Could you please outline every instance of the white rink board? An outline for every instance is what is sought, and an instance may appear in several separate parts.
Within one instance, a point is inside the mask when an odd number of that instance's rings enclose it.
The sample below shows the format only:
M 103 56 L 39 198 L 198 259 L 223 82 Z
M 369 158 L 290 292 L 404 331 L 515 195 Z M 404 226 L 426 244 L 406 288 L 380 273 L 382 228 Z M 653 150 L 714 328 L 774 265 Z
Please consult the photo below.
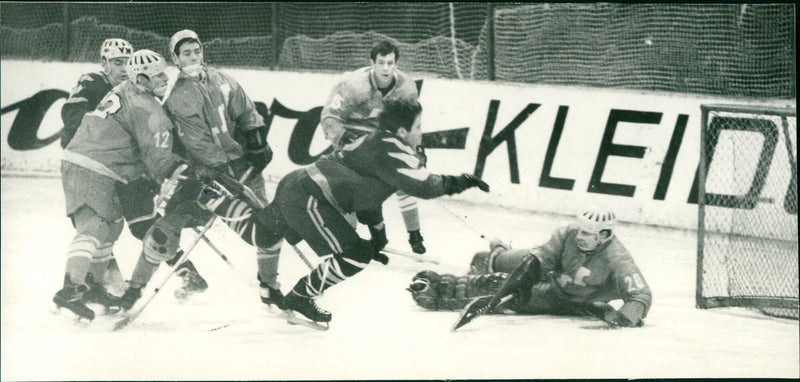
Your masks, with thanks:
M 492 137 L 496 136 L 529 104 L 540 105 L 514 131 L 518 169 L 518 183 L 512 183 L 507 143 L 500 143 L 487 158 L 482 176 L 492 187 L 492 194 L 469 192 L 456 197 L 473 202 L 570 215 L 588 202 L 599 202 L 615 209 L 621 221 L 693 229 L 697 226 L 697 205 L 688 201 L 699 158 L 700 104 L 738 102 L 717 98 L 643 93 L 630 91 L 570 88 L 535 85 L 519 85 L 434 79 L 424 79 L 422 87 L 423 131 L 430 132 L 468 127 L 469 131 L 464 149 L 428 149 L 429 167 L 433 172 L 450 174 L 473 173 L 492 101 L 499 102 Z M 322 105 L 339 75 L 327 74 L 231 69 L 226 71 L 239 81 L 253 100 L 270 106 L 275 99 L 292 110 L 303 112 Z M 3 107 L 25 99 L 44 89 L 71 90 L 81 73 L 99 69 L 95 64 L 55 63 L 2 60 L 1 90 Z M 4 175 L 34 171 L 57 172 L 61 149 L 57 143 L 32 151 L 18 151 L 8 148 L 8 133 L 17 110 L 2 115 L 2 158 Z M 603 147 L 633 146 L 642 150 L 641 158 L 609 154 L 597 182 L 622 185 L 633 191 L 627 197 L 611 193 L 588 192 L 601 150 L 601 144 L 613 110 L 645 114 L 656 119 L 646 122 L 618 122 L 612 139 Z M 274 159 L 264 173 L 272 183 L 299 165 L 290 161 L 288 155 L 289 142 L 296 120 L 276 116 L 271 124 L 269 141 L 275 153 Z M 568 190 L 542 186 L 540 180 L 559 109 L 566 111 L 560 140 L 552 153 L 552 165 L 548 176 L 573 182 Z M 44 138 L 61 130 L 60 111 L 63 99 L 50 106 L 37 136 Z M 329 146 L 319 128 L 311 141 L 309 154 L 316 156 Z M 680 119 L 685 120 L 685 130 L 674 148 L 672 160 L 667 160 L 670 143 Z M 785 185 L 765 188 L 777 190 L 775 195 L 762 195 L 763 199 L 783 200 Z M 774 159 L 785 158 L 785 149 L 779 146 Z M 666 162 L 672 163 L 671 172 L 661 174 Z M 656 197 L 660 185 L 662 197 Z

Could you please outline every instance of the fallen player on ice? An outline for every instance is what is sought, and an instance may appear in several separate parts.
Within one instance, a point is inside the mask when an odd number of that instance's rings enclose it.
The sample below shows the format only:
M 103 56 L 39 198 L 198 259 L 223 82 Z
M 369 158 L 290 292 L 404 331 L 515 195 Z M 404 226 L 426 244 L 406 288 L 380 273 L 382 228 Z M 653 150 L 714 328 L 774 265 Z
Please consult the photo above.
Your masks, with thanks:
M 651 291 L 630 254 L 614 234 L 615 217 L 612 211 L 592 206 L 578 214 L 577 222 L 558 228 L 544 244 L 529 249 L 513 249 L 499 240 L 492 240 L 490 250 L 476 253 L 472 260 L 469 274 L 461 277 L 424 270 L 415 275 L 408 289 L 418 305 L 431 310 L 464 310 L 453 328 L 454 331 L 482 314 L 500 314 L 507 310 L 522 314 L 539 314 L 585 316 L 593 316 L 613 327 L 641 327 L 652 301 Z M 625 303 L 616 310 L 607 302 L 620 299 Z

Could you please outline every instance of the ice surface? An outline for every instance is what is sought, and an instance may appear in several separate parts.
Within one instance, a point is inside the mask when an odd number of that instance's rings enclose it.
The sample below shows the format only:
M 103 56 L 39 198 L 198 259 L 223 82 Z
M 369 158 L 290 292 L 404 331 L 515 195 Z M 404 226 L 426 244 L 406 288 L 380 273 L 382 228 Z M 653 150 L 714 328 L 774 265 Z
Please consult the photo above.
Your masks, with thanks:
M 429 266 L 403 258 L 393 258 L 388 266 L 372 264 L 360 274 L 328 291 L 318 302 L 335 315 L 327 333 L 290 325 L 268 314 L 258 299 L 254 250 L 239 241 L 223 226 L 213 228 L 209 236 L 237 266 L 231 269 L 202 242 L 190 256 L 210 284 L 210 289 L 192 304 L 179 304 L 171 294 L 180 282 L 171 280 L 138 319 L 120 333 L 107 330 L 118 317 L 98 317 L 88 330 L 67 324 L 47 312 L 47 306 L 62 282 L 66 247 L 75 232 L 65 214 L 60 178 L 3 178 L 2 183 L 2 380 L 238 379 L 397 379 L 767 377 L 799 378 L 798 321 L 771 318 L 742 309 L 699 310 L 695 308 L 695 233 L 624 225 L 617 230 L 620 238 L 633 255 L 654 292 L 654 304 L 643 328 L 608 330 L 592 319 L 513 315 L 481 317 L 453 334 L 449 330 L 458 313 L 425 311 L 415 305 L 405 289 L 416 272 L 425 269 L 464 274 L 473 253 L 488 246 L 479 234 L 511 240 L 516 248 L 545 241 L 552 229 L 567 221 L 567 217 L 534 214 L 449 201 L 420 201 L 422 228 L 428 250 L 444 259 L 442 266 Z M 114 249 L 124 275 L 129 276 L 141 247 L 126 229 Z M 384 207 L 391 247 L 408 250 L 403 224 L 393 198 Z M 287 245 L 282 252 L 280 280 L 287 291 L 307 269 Z M 182 242 L 187 245 L 195 233 L 186 229 Z M 300 246 L 313 260 L 317 259 L 304 244 Z

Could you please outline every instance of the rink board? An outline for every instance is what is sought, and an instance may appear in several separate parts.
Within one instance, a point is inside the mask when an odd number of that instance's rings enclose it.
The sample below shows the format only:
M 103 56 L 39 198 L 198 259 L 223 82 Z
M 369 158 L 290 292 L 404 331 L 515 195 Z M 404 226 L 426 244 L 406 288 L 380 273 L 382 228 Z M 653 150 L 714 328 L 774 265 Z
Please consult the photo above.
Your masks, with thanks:
M 568 214 L 593 201 L 612 206 L 622 221 L 671 227 L 694 229 L 697 223 L 696 197 L 692 195 L 699 158 L 700 105 L 707 103 L 744 103 L 740 100 L 628 91 L 432 79 L 418 79 L 423 107 L 423 131 L 429 134 L 427 151 L 429 168 L 434 172 L 452 174 L 477 173 L 493 187 L 490 194 L 469 191 L 455 198 L 490 205 L 501 205 L 535 211 Z M 38 62 L 2 60 L 2 175 L 51 175 L 58 172 L 61 149 L 57 141 L 47 142 L 47 138 L 57 135 L 61 128 L 60 108 L 81 73 L 100 69 L 96 64 Z M 252 99 L 274 112 L 268 138 L 276 155 L 264 173 L 269 182 L 275 182 L 287 172 L 311 162 L 329 147 L 317 125 L 320 110 L 330 90 L 341 76 L 332 74 L 231 69 L 226 71 L 239 81 Z M 774 191 L 775 195 L 760 195 L 764 201 L 781 201 L 788 186 L 780 184 L 766 189 Z M 785 162 L 785 149 L 778 148 L 771 161 Z M 718 190 L 732 194 L 740 192 L 741 185 L 732 185 L 730 190 Z M 753 163 L 757 162 L 759 152 L 753 152 Z M 777 177 L 775 181 L 783 182 L 786 177 Z M 36 111 L 44 115 L 36 119 Z M 9 137 L 13 125 L 15 134 Z

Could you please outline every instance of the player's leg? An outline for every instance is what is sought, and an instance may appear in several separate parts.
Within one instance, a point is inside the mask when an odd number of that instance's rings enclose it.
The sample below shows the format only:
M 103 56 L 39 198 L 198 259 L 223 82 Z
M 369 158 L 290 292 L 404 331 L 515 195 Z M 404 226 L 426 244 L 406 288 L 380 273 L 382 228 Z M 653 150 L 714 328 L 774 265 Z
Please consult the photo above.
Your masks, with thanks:
M 414 253 L 423 254 L 427 251 L 423 243 L 423 238 L 420 232 L 420 222 L 417 198 L 399 190 L 396 194 L 398 205 L 408 233 L 409 233 L 409 243 Z
M 363 270 L 372 258 L 374 252 L 370 243 L 360 238 L 349 220 L 337 211 L 321 194 L 315 183 L 301 171 L 289 174 L 282 181 L 276 194 L 276 202 L 283 217 L 291 228 L 301 236 L 318 255 L 333 254 L 324 258 L 321 263 L 307 275 L 299 279 L 284 300 L 285 307 L 302 314 L 313 321 L 322 322 L 329 322 L 332 317 L 330 313 L 321 309 L 315 304 L 314 299 L 326 290 Z
M 129 310 L 141 296 L 141 290 L 150 280 L 160 264 L 175 257 L 180 243 L 180 233 L 187 224 L 195 218 L 191 210 L 195 208 L 195 200 L 184 202 L 165 216 L 158 219 L 148 230 L 143 240 L 141 253 L 134 268 L 128 288 L 122 298 L 122 307 Z
M 262 302 L 269 305 L 275 305 L 282 309 L 282 302 L 283 296 L 280 290 L 280 284 L 277 280 L 281 246 L 282 247 L 283 241 L 279 239 L 278 241 L 269 240 L 268 243 L 257 244 L 256 257 L 258 270 L 257 277 L 260 287 L 260 294 Z M 261 201 L 263 205 L 267 205 L 269 201 L 266 194 L 265 183 L 262 174 L 258 174 L 255 176 L 251 176 L 245 183 Z
M 255 210 L 243 200 L 232 198 L 209 186 L 197 201 L 199 205 L 217 216 L 246 242 L 257 248 L 258 279 L 260 287 L 260 298 L 263 303 L 281 308 L 283 295 L 280 290 L 280 285 L 277 281 L 278 269 L 278 257 L 282 244 L 286 223 L 279 220 L 270 206 L 259 211 Z
M 65 194 L 66 211 L 76 229 L 76 234 L 68 247 L 64 285 L 63 289 L 56 293 L 53 300 L 58 308 L 66 308 L 80 317 L 90 320 L 94 318 L 94 312 L 85 305 L 85 297 L 107 296 L 105 289 L 100 285 L 96 285 L 89 273 L 92 262 L 103 255 L 98 250 L 103 242 L 110 239 L 117 228 L 114 222 L 121 221 L 121 214 L 118 200 L 113 195 L 113 180 L 68 162 L 62 162 L 62 183 Z M 115 301 L 109 299 L 102 302 L 112 305 Z

